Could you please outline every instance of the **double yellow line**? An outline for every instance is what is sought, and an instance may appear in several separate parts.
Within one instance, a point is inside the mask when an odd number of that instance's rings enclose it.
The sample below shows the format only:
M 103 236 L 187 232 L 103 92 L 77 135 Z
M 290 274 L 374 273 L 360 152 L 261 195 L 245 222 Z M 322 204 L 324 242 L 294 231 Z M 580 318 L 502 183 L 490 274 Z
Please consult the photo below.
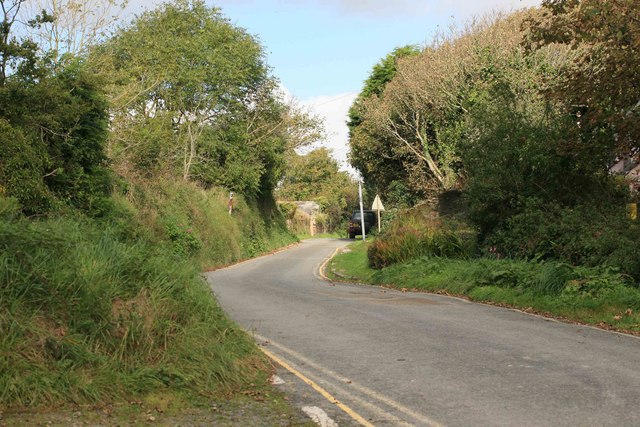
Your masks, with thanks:
M 357 422 L 366 427 L 374 427 L 373 425 L 349 407 L 339 401 L 332 395 L 310 379 L 268 350 L 262 347 L 259 348 L 271 359 L 296 376 L 309 385 L 331 403 L 336 405 Z

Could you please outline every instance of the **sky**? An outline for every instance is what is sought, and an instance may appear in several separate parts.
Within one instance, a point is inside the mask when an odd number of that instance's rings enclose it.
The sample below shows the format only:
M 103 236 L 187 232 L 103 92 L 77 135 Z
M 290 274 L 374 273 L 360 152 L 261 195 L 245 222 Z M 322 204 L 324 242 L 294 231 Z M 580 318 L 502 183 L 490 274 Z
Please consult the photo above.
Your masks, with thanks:
M 244 28 L 264 45 L 267 62 L 286 93 L 324 119 L 328 137 L 318 145 L 330 148 L 343 170 L 354 171 L 347 166 L 348 143 L 347 112 L 374 65 L 395 48 L 409 44 L 427 45 L 438 31 L 445 29 L 453 22 L 461 23 L 473 17 L 498 10 L 507 11 L 538 5 L 541 0 L 215 0 L 207 0 L 207 4 L 221 8 L 223 13 L 234 25 Z M 140 0 L 131 0 L 131 8 L 150 7 L 153 3 Z

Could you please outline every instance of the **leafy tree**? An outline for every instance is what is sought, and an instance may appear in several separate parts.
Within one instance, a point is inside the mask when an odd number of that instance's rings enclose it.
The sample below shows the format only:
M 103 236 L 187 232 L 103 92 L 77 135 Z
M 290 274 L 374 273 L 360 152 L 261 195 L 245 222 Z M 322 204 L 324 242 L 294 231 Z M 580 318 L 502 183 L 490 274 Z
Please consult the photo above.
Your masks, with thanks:
M 349 142 L 350 146 L 349 161 L 362 174 L 367 188 L 374 193 L 380 193 L 386 198 L 393 195 L 387 193 L 386 189 L 393 188 L 401 190 L 393 199 L 404 198 L 406 186 L 402 183 L 409 177 L 405 168 L 406 160 L 406 155 L 395 149 L 388 139 L 376 132 L 371 122 L 364 119 L 365 105 L 370 98 L 381 97 L 385 87 L 395 76 L 398 62 L 401 58 L 420 54 L 420 49 L 416 46 L 408 45 L 394 50 L 374 66 L 360 93 L 349 110 Z
M 368 98 L 361 106 L 362 121 L 359 127 L 369 136 L 363 139 L 356 131 L 351 133 L 352 158 L 359 167 L 363 162 L 368 171 L 377 170 L 382 176 L 377 178 L 389 187 L 392 182 L 401 180 L 414 196 L 425 197 L 459 186 L 462 165 L 457 146 L 466 134 L 465 124 L 466 116 L 485 84 L 510 66 L 511 53 L 518 48 L 522 37 L 519 28 L 522 18 L 519 14 L 508 18 L 499 15 L 477 21 L 461 31 L 442 36 L 419 54 L 400 58 L 393 79 L 387 83 L 380 95 Z M 367 165 L 364 159 L 375 162 Z
M 349 119 L 348 126 L 352 130 L 362 123 L 361 110 L 361 103 L 373 96 L 381 96 L 387 83 L 391 81 L 395 75 L 397 70 L 397 63 L 400 58 L 420 54 L 420 48 L 414 45 L 407 45 L 395 49 L 381 60 L 373 67 L 369 77 L 365 80 L 363 88 L 349 110 Z
M 216 8 L 209 8 L 202 2 L 179 1 L 173 4 L 166 4 L 157 9 L 143 14 L 129 27 L 121 30 L 101 50 L 112 63 L 113 76 L 124 84 L 114 87 L 113 100 L 118 120 L 141 120 L 157 117 L 160 113 L 169 115 L 175 134 L 172 155 L 180 160 L 173 165 L 180 167 L 183 179 L 189 179 L 194 164 L 198 162 L 198 148 L 206 128 L 224 116 L 237 114 L 259 99 L 260 90 L 268 80 L 260 45 L 243 30 L 232 26 Z M 126 145 L 136 141 L 124 141 Z
M 0 86 L 0 119 L 7 134 L 7 149 L 0 154 L 2 185 L 6 194 L 18 198 L 25 212 L 31 214 L 46 213 L 54 201 L 71 204 L 93 215 L 103 215 L 109 208 L 107 198 L 110 191 L 110 179 L 105 167 L 106 158 L 104 148 L 107 132 L 107 117 L 106 104 L 98 88 L 98 82 L 86 72 L 82 61 L 70 59 L 56 68 L 38 53 L 38 46 L 27 38 L 17 38 L 10 33 L 22 2 L 13 2 L 9 8 L 3 3 L 3 32 L 0 44 L 0 61 L 3 65 L 3 74 Z M 39 16 L 30 21 L 26 29 L 46 24 L 46 17 Z
M 564 107 L 566 113 L 574 116 L 574 121 L 582 130 L 577 137 L 567 141 L 564 145 L 565 150 L 584 159 L 595 156 L 602 162 L 601 167 L 606 168 L 613 158 L 602 153 L 610 153 L 624 157 L 637 155 L 640 138 L 640 87 L 637 83 L 640 79 L 640 10 L 636 0 L 544 0 L 542 8 L 542 13 L 529 19 L 526 26 L 529 32 L 525 45 L 530 49 L 536 49 L 546 45 L 561 44 L 569 47 L 576 53 L 571 62 L 567 63 L 558 79 L 552 84 L 547 94 Z
M 15 36 L 16 30 L 16 25 L 22 26 L 27 32 L 46 23 L 51 21 L 51 17 L 44 13 L 24 22 L 20 20 L 21 12 L 27 0 L 0 0 L 0 10 L 2 13 L 2 20 L 0 23 L 0 86 L 4 86 L 7 78 L 10 74 L 20 75 L 22 79 L 32 79 L 36 78 L 39 70 L 38 64 L 40 59 L 38 53 L 38 46 L 30 38 L 26 37 L 20 38 Z
M 159 173 L 179 175 L 185 180 L 195 180 L 206 186 L 221 185 L 249 196 L 269 196 L 283 173 L 285 152 L 313 140 L 317 135 L 318 121 L 281 101 L 275 80 L 269 75 L 259 43 L 244 30 L 231 24 L 217 8 L 210 8 L 202 1 L 177 1 L 141 15 L 128 27 L 121 30 L 95 53 L 92 60 L 100 73 L 105 71 L 115 83 L 111 89 L 113 112 L 112 134 L 110 148 L 118 169 L 123 174 L 136 173 L 148 176 Z

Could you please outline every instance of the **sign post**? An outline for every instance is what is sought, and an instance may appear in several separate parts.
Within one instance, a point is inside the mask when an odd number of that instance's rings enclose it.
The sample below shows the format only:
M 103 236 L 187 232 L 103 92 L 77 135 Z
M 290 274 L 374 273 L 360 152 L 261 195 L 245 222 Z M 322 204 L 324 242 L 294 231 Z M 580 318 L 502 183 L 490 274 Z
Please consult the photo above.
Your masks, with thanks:
M 233 196 L 234 196 L 233 192 L 230 192 L 228 203 L 228 211 L 229 215 L 231 215 L 233 210 Z
M 374 210 L 377 212 L 377 216 L 378 230 L 380 233 L 381 229 L 381 223 L 380 212 L 385 210 L 380 198 L 377 194 L 372 205 L 372 210 Z

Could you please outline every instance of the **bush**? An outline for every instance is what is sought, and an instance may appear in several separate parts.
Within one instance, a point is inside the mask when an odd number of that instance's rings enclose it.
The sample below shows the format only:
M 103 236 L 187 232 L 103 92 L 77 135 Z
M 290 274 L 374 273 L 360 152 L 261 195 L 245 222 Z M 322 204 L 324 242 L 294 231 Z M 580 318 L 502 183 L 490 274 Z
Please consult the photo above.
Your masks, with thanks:
M 474 234 L 459 223 L 432 218 L 420 217 L 410 214 L 399 217 L 385 229 L 368 248 L 368 255 L 370 266 L 376 269 L 380 269 L 396 263 L 400 263 L 425 256 L 436 257 L 466 258 L 473 254 L 474 246 Z
M 54 74 L 43 76 L 34 83 L 25 83 L 13 78 L 0 88 L 0 175 L 0 186 L 4 187 L 6 195 L 19 199 L 25 214 L 47 214 L 55 206 L 72 206 L 91 216 L 105 216 L 111 207 L 108 199 L 111 191 L 110 174 L 106 168 L 105 144 L 108 132 L 108 117 L 107 106 L 94 76 L 86 72 L 82 63 L 72 60 Z
M 183 255 L 190 256 L 198 252 L 204 245 L 191 226 L 182 224 L 176 224 L 170 221 L 166 226 L 167 235 L 172 242 L 173 242 L 176 253 Z
M 640 229 L 636 223 L 628 218 L 624 206 L 600 207 L 589 205 L 580 205 L 574 208 L 567 208 L 552 204 L 541 204 L 533 202 L 527 205 L 523 212 L 508 219 L 503 227 L 492 234 L 488 240 L 489 246 L 495 246 L 498 252 L 505 256 L 537 260 L 558 260 L 574 265 L 597 266 L 608 266 L 616 268 L 640 281 L 640 248 L 637 244 L 640 238 Z
M 51 196 L 42 179 L 42 174 L 43 167 L 42 154 L 32 147 L 21 131 L 12 127 L 6 120 L 0 119 L 0 165 L 0 195 L 10 196 L 15 198 L 20 204 L 24 212 L 28 214 L 33 214 L 48 210 Z

